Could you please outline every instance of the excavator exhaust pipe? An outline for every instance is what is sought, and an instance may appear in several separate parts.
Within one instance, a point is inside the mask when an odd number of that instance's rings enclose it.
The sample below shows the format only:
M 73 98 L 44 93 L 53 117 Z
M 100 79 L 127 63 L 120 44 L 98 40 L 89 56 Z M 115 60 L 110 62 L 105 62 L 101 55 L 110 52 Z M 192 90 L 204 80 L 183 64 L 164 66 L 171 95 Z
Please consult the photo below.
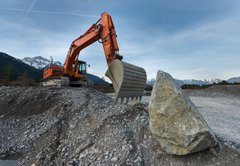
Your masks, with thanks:
M 121 103 L 123 103 L 124 99 L 126 99 L 126 104 L 129 100 L 130 99 L 141 100 L 146 83 L 146 72 L 143 68 L 124 62 L 121 61 L 117 59 L 113 61 L 112 61 L 105 75 L 112 81 L 113 86 L 115 93 L 115 102 L 116 104 L 119 98 L 121 99 Z

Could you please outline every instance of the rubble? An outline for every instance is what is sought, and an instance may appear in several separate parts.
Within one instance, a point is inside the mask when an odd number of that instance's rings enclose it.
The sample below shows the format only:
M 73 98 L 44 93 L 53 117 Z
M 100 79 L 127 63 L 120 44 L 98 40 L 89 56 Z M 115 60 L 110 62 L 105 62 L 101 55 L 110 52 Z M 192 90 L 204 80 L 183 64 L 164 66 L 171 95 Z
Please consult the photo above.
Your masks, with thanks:
M 154 138 L 149 128 L 149 116 L 142 103 L 135 102 L 131 102 L 127 105 L 114 105 L 112 99 L 104 94 L 93 89 L 81 88 L 73 88 L 69 87 L 65 88 L 33 87 L 8 87 L 2 86 L 0 89 L 0 152 L 0 159 L 17 159 L 19 165 L 118 165 L 183 165 L 187 162 L 190 165 L 200 165 L 203 163 L 207 165 L 213 165 L 216 161 L 224 165 L 240 163 L 239 154 L 229 147 L 223 145 L 222 151 L 217 151 L 217 155 L 208 150 L 202 152 L 180 157 L 169 155 L 163 152 L 159 145 L 158 141 Z
M 183 155 L 204 150 L 213 147 L 217 146 L 217 141 L 213 133 L 195 106 L 184 92 L 175 82 L 171 75 L 162 71 L 158 71 L 156 81 L 152 91 L 152 94 L 149 105 L 150 119 L 150 128 L 153 133 L 163 149 L 165 151 L 170 154 Z

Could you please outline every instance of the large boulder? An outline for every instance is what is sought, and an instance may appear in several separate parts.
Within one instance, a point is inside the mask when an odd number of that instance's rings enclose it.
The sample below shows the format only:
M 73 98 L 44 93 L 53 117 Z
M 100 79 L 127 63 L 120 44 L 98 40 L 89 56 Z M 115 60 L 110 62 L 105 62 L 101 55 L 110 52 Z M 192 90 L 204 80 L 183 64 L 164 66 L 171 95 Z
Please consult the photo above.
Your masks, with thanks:
M 203 150 L 212 147 L 216 147 L 217 141 L 213 133 L 209 127 L 206 122 L 200 114 L 195 106 L 184 92 L 175 82 L 171 75 L 162 71 L 158 71 L 155 85 L 154 85 L 149 105 L 150 117 L 150 129 L 160 144 L 164 151 L 170 154 L 183 155 Z

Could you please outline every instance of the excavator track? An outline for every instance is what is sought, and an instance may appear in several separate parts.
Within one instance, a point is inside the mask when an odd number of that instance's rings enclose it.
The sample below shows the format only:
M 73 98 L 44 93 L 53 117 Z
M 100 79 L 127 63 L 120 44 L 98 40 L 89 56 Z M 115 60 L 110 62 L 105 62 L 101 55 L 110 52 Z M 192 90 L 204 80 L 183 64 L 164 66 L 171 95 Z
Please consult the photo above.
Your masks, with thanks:
M 50 77 L 46 79 L 42 82 L 42 86 L 54 86 L 56 87 L 69 86 L 70 82 L 68 77 L 60 76 L 62 77 L 52 76 L 54 77 Z
M 117 59 L 112 62 L 107 71 L 105 75 L 111 80 L 114 88 L 115 94 L 115 103 L 117 103 L 119 98 L 121 99 L 121 103 L 123 103 L 125 98 L 127 104 L 127 102 L 131 99 L 131 100 L 135 99 L 140 101 L 142 97 L 144 89 L 146 85 L 146 72 L 143 68 L 124 62 L 121 61 Z

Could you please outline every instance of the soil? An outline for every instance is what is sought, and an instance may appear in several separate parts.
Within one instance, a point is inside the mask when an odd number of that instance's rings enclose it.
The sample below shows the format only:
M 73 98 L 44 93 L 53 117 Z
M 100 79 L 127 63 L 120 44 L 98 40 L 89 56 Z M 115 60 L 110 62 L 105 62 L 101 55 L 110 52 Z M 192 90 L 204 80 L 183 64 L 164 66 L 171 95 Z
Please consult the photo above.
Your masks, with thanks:
M 127 105 L 113 105 L 113 99 L 102 93 L 93 89 L 81 88 L 62 88 L 30 87 L 10 87 L 2 86 L 0 89 L 0 159 L 18 159 L 18 165 L 124 165 L 174 165 L 178 166 L 185 165 L 239 165 L 240 161 L 240 153 L 238 148 L 234 148 L 226 141 L 220 140 L 218 147 L 185 156 L 177 156 L 164 153 L 152 134 L 149 129 L 149 116 L 145 105 L 134 101 L 129 102 Z

